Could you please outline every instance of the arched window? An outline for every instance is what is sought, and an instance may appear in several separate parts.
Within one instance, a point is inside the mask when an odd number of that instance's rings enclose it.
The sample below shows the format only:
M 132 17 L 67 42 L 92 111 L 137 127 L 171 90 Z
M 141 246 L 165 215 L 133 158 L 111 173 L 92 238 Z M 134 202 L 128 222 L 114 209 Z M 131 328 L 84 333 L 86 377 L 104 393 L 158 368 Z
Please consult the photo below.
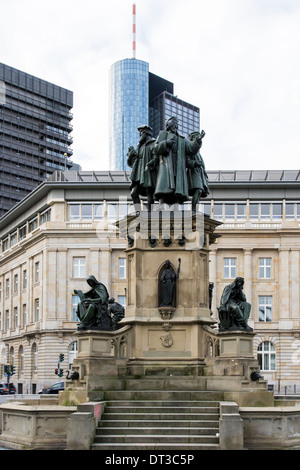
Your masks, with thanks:
M 276 370 L 276 352 L 274 344 L 268 341 L 266 341 L 261 343 L 258 347 L 257 352 L 257 357 L 260 367 L 261 370 L 268 371 L 272 371 Z

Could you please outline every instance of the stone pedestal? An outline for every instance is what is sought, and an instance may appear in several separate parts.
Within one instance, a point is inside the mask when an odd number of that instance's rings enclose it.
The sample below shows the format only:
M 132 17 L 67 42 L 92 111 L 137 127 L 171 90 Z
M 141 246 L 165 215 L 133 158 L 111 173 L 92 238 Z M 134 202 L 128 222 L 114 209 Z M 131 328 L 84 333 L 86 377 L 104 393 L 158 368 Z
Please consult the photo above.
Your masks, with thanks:
M 211 365 L 206 371 L 208 389 L 224 391 L 226 399 L 234 401 L 241 406 L 271 406 L 273 403 L 273 393 L 267 391 L 267 383 L 260 375 L 258 361 L 254 358 L 253 349 L 253 340 L 256 333 L 237 330 L 239 331 L 229 331 L 218 333 L 217 335 L 219 343 L 219 355 L 211 361 Z M 253 373 L 259 374 L 253 377 Z
M 201 324 L 214 324 L 209 306 L 209 244 L 215 240 L 214 230 L 219 223 L 201 214 L 196 215 L 186 211 L 177 211 L 153 212 L 149 215 L 145 210 L 138 217 L 134 216 L 118 223 L 121 231 L 127 236 L 128 244 L 126 251 L 127 265 L 127 298 L 126 315 L 121 324 L 132 326 L 132 335 L 131 356 L 128 362 L 128 372 L 133 375 L 148 375 L 164 369 L 180 374 L 180 370 L 196 375 L 201 374 L 201 366 L 204 362 L 203 342 Z M 180 263 L 179 277 L 176 283 L 176 297 L 173 305 L 167 306 L 161 305 L 159 280 L 167 259 L 176 274 Z
M 241 358 L 249 358 L 253 359 L 253 339 L 255 335 L 254 333 L 245 332 L 241 331 L 229 331 L 225 332 L 219 333 L 220 349 L 220 358 L 228 358 L 232 359 Z
M 219 223 L 207 217 L 184 212 L 169 213 L 164 212 L 152 213 L 145 212 L 138 216 L 133 216 L 118 222 L 121 233 L 128 241 L 126 250 L 127 268 L 126 308 L 125 317 L 119 324 L 121 328 L 116 331 L 78 331 L 78 355 L 73 364 L 73 369 L 79 372 L 79 380 L 72 387 L 85 388 L 89 400 L 103 400 L 106 391 L 128 391 L 128 396 L 135 396 L 134 390 L 179 390 L 186 391 L 195 390 L 220 392 L 223 399 L 242 404 L 262 405 L 271 404 L 274 396 L 267 391 L 267 384 L 263 379 L 253 380 L 251 374 L 260 369 L 253 355 L 253 341 L 254 333 L 242 331 L 232 331 L 218 332 L 215 321 L 211 316 L 209 292 L 209 250 L 216 237 L 214 231 Z M 167 259 L 177 275 L 176 292 L 167 305 L 160 280 Z

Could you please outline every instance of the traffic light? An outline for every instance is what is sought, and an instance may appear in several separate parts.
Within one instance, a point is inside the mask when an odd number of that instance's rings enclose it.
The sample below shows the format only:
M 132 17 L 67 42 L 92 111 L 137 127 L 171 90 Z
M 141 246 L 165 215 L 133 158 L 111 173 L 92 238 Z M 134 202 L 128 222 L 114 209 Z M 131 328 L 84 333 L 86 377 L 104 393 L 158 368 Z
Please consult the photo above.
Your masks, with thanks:
M 59 377 L 61 377 L 63 376 L 63 369 L 60 369 L 59 374 L 58 373 Z
M 15 366 L 11 366 L 10 370 L 10 374 L 13 375 L 15 374 Z
M 7 374 L 9 373 L 9 366 L 8 365 L 4 365 L 4 373 Z
M 58 369 L 56 368 L 55 370 L 55 374 L 58 375 Z
M 64 360 L 64 354 L 60 353 L 59 358 L 59 362 L 63 362 Z

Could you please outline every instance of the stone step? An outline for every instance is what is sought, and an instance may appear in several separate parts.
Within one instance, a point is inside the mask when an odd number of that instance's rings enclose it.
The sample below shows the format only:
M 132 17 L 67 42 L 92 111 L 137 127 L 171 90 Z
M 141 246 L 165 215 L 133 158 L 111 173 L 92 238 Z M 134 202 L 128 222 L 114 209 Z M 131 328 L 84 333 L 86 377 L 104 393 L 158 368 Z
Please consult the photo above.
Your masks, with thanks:
M 168 391 L 139 390 L 127 391 L 112 391 L 106 392 L 106 398 L 105 409 L 96 431 L 96 435 L 91 450 L 153 450 L 157 449 L 172 450 L 211 450 L 219 449 L 219 400 L 222 395 L 217 392 L 182 391 L 166 390 Z
M 219 391 L 200 391 L 166 390 L 114 390 L 110 391 L 104 391 L 104 401 L 121 400 L 149 400 L 153 401 L 157 400 L 164 401 L 172 400 L 183 401 L 220 401 L 224 400 L 224 393 Z
M 162 434 L 121 434 L 117 435 L 110 435 L 106 436 L 102 435 L 96 435 L 95 438 L 94 443 L 105 443 L 109 444 L 118 443 L 150 443 L 148 444 L 158 443 L 162 444 L 167 443 L 179 444 L 183 443 L 187 444 L 190 443 L 199 443 L 203 444 L 207 443 L 214 444 L 218 444 L 219 440 L 217 436 L 209 435 L 200 435 L 186 434 L 182 435 L 176 434 L 168 434 L 170 435 Z
M 106 406 L 130 406 L 133 404 L 136 406 L 149 406 L 153 407 L 160 406 L 171 407 L 169 406 L 176 407 L 180 407 L 185 406 L 189 404 L 194 407 L 219 407 L 219 401 L 211 400 L 213 401 L 206 400 L 198 401 L 194 400 L 190 402 L 186 400 L 108 400 L 106 402 Z
M 196 427 L 200 428 L 211 427 L 218 429 L 219 427 L 219 419 L 211 420 L 206 419 L 204 420 L 165 420 L 159 419 L 157 420 L 153 419 L 145 421 L 146 420 L 127 420 L 127 421 L 116 419 L 117 420 L 111 419 L 108 420 L 102 419 L 99 423 L 99 427 L 103 428 L 110 427 L 140 427 L 144 428 L 149 427 L 177 428 L 186 427 L 184 428 L 191 427 L 191 428 Z
M 101 426 L 97 428 L 96 433 L 96 437 L 101 436 L 115 435 L 119 434 L 126 435 L 131 434 L 135 435 L 136 434 L 151 435 L 162 434 L 167 435 L 171 434 L 178 435 L 194 435 L 201 436 L 199 435 L 214 436 L 214 438 L 219 431 L 218 423 L 216 427 L 177 427 L 161 426 L 157 427 L 149 426 L 139 426 L 141 427 L 127 426 L 123 427 L 119 426 L 109 427 L 107 426 L 103 427 Z
M 105 413 L 102 415 L 105 420 L 117 419 L 126 420 L 151 420 L 149 419 L 164 420 L 215 420 L 219 418 L 219 412 L 211 413 L 192 413 L 194 414 L 186 413 L 181 413 L 173 412 L 169 413 L 163 412 L 159 413 L 153 412 L 146 413 L 140 412 L 142 413 Z
M 135 451 L 148 450 L 168 450 L 172 451 L 176 450 L 185 451 L 191 450 L 195 451 L 200 450 L 219 450 L 219 444 L 211 443 L 152 443 L 140 443 L 132 442 L 130 443 L 95 443 L 91 445 L 91 450 L 122 451 L 130 451 L 134 453 Z
M 186 414 L 191 413 L 213 413 L 218 412 L 218 408 L 216 406 L 214 407 L 206 406 L 208 407 L 192 406 L 183 406 L 179 407 L 173 406 L 136 406 L 134 402 L 132 405 L 122 406 L 123 405 L 115 406 L 117 405 L 109 406 L 105 406 L 105 413 L 117 413 L 121 414 L 132 413 L 163 413 L 161 414 L 170 413 L 175 413 L 173 414 L 184 413 Z

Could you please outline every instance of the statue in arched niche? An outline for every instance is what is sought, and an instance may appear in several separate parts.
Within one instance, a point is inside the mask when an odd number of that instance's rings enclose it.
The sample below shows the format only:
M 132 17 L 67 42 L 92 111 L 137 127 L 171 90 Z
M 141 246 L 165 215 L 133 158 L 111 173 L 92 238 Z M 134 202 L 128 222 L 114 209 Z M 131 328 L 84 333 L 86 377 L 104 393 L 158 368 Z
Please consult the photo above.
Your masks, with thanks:
M 172 307 L 176 308 L 176 283 L 179 277 L 181 260 L 179 257 L 179 263 L 178 268 L 176 273 L 171 264 L 170 260 L 167 260 L 164 264 L 161 270 L 159 277 L 159 307 Z

